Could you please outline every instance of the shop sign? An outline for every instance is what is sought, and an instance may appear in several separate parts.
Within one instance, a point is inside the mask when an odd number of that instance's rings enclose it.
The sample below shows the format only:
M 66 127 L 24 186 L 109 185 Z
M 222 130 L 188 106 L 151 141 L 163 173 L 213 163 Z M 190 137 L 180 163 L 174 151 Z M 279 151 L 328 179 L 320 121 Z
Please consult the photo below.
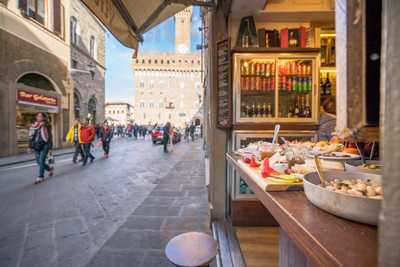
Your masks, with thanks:
M 57 97 L 53 96 L 45 95 L 41 93 L 38 93 L 25 90 L 18 90 L 17 93 L 17 98 L 18 102 L 26 104 L 41 106 L 58 107 L 58 101 Z

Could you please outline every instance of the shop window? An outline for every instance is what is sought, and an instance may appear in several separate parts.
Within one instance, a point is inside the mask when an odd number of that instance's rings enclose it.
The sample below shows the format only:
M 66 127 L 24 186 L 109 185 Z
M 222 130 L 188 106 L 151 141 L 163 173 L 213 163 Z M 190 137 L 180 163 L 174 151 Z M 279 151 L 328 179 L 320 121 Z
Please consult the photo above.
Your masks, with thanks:
M 45 77 L 39 74 L 33 73 L 28 73 L 21 77 L 17 82 L 20 83 L 25 84 L 25 85 L 49 91 L 55 91 L 55 90 L 51 82 Z
M 97 58 L 96 53 L 97 55 L 97 49 L 96 40 L 94 36 L 91 36 L 90 39 L 90 56 L 95 59 Z

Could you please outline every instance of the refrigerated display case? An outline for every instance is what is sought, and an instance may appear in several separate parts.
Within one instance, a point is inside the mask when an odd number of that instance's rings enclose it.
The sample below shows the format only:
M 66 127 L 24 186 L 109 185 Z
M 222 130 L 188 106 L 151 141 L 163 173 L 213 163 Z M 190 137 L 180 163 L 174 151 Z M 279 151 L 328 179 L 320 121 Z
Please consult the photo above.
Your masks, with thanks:
M 232 151 L 245 147 L 249 144 L 255 142 L 262 141 L 271 142 L 273 135 L 273 131 L 256 131 L 238 130 L 232 132 Z M 233 200 L 248 199 L 254 199 L 253 193 L 245 182 L 245 181 L 241 179 L 239 174 L 234 171 L 233 167 L 229 166 L 228 172 L 231 189 L 230 195 Z M 315 141 L 317 137 L 315 131 L 305 131 L 281 131 L 278 135 L 283 137 L 288 141 Z
M 313 123 L 317 123 L 318 119 L 318 104 L 319 98 L 318 94 L 319 76 L 319 53 L 312 49 L 308 52 L 296 53 L 234 53 L 233 80 L 234 124 L 247 123 L 274 123 L 278 122 Z

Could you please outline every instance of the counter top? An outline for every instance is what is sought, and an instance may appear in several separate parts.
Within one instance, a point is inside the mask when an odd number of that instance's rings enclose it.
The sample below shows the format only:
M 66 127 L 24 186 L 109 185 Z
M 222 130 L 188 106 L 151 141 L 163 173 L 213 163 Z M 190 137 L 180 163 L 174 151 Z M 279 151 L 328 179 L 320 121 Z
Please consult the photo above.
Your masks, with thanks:
M 297 245 L 312 261 L 313 265 L 318 266 L 377 266 L 377 251 L 378 247 L 377 236 L 377 227 L 367 225 L 353 222 L 330 214 L 314 206 L 307 199 L 303 191 L 274 192 L 267 192 L 254 181 L 238 163 L 240 157 L 232 153 L 227 153 L 227 160 L 231 163 L 254 192 L 257 197 L 275 218 L 286 233 Z

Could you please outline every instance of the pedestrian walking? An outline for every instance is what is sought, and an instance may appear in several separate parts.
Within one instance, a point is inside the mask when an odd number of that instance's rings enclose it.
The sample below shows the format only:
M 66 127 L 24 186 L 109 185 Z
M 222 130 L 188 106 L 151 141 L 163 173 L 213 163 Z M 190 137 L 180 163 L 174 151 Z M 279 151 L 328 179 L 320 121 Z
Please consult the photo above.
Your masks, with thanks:
M 84 157 L 84 153 L 83 152 L 81 136 L 80 131 L 81 125 L 79 121 L 77 119 L 74 123 L 74 124 L 69 130 L 66 137 L 66 140 L 73 144 L 75 148 L 74 152 L 73 159 L 72 158 L 73 163 L 76 163 L 79 155 L 81 156 L 81 159 L 78 161 L 83 161 Z
M 110 147 L 110 143 L 113 136 L 113 134 L 112 129 L 108 126 L 108 122 L 106 121 L 105 120 L 101 129 L 101 133 L 100 136 L 105 157 L 108 158 L 109 154 Z
M 190 131 L 189 127 L 190 128 L 188 124 L 186 124 L 184 131 L 184 140 L 185 138 L 186 142 L 189 142 L 190 141 L 189 137 Z
M 46 162 L 47 156 L 49 152 L 52 148 L 52 136 L 50 126 L 49 126 L 47 117 L 45 113 L 39 112 L 36 116 L 36 120 L 31 126 L 29 132 L 29 149 L 35 153 L 35 158 L 39 168 L 39 172 L 37 177 L 34 183 L 37 184 L 43 181 L 45 172 L 47 170 L 49 177 L 53 176 L 54 172 L 54 167 L 50 167 Z
M 165 153 L 168 153 L 168 144 L 170 140 L 170 136 L 171 126 L 170 122 L 167 122 L 164 127 L 163 136 L 163 148 Z
M 88 159 L 90 158 L 90 163 L 94 162 L 95 157 L 91 154 L 91 149 L 92 143 L 95 138 L 95 129 L 91 126 L 88 125 L 88 121 L 85 121 L 80 130 L 82 143 L 84 154 L 83 167 L 87 164 Z
M 192 122 L 189 128 L 190 136 L 193 142 L 194 142 L 195 137 L 194 133 L 195 135 L 195 124 Z

